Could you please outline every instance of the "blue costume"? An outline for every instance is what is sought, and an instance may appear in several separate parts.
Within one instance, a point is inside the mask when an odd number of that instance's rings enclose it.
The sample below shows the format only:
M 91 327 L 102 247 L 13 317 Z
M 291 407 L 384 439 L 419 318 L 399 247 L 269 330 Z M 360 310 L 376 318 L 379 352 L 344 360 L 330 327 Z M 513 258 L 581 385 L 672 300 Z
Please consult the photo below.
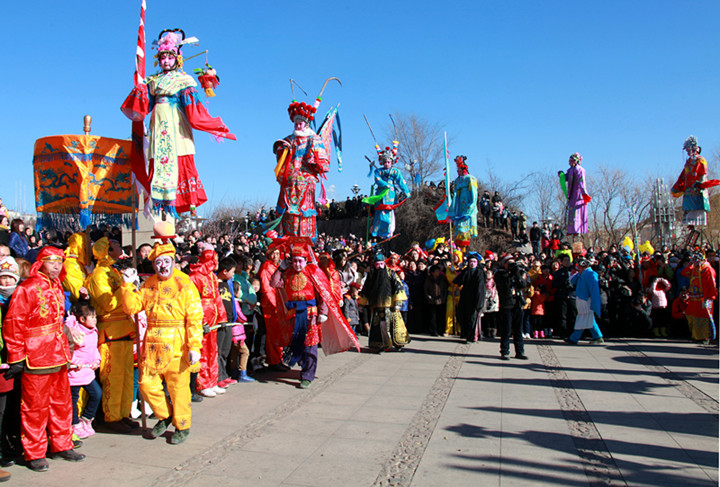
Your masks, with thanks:
M 478 211 L 477 207 L 478 187 L 477 181 L 475 177 L 469 174 L 465 174 L 457 177 L 454 182 L 454 196 L 449 211 L 449 215 L 452 219 L 454 226 L 454 234 L 456 245 L 463 247 L 469 245 L 470 239 L 477 236 L 477 215 Z
M 584 329 L 590 329 L 593 340 L 602 339 L 602 334 L 595 320 L 595 315 L 601 316 L 601 301 L 598 275 L 592 268 L 588 267 L 584 271 L 572 276 L 571 281 L 576 287 L 576 295 L 577 317 L 575 322 L 574 331 L 569 338 L 573 343 L 577 343 L 581 337 Z
M 406 183 L 401 173 L 398 169 L 393 167 L 387 168 L 382 167 L 375 169 L 374 173 L 375 177 L 375 186 L 372 196 L 378 196 L 384 193 L 383 199 L 375 205 L 375 214 L 371 230 L 372 236 L 379 237 L 384 239 L 392 236 L 395 229 L 395 220 L 394 209 L 399 206 L 410 193 Z

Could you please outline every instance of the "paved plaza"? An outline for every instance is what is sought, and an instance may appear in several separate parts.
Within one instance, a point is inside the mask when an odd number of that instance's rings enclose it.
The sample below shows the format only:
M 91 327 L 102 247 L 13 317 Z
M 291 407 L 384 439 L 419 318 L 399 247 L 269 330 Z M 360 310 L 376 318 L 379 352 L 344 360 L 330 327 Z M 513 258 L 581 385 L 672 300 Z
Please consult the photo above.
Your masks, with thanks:
M 256 383 L 231 386 L 226 394 L 193 406 L 192 432 L 187 443 L 174 447 L 165 440 L 97 433 L 80 449 L 88 458 L 79 465 L 52 459 L 48 473 L 35 473 L 22 466 L 10 467 L 12 485 L 69 486 L 209 486 L 222 485 L 273 486 L 366 486 L 377 485 L 452 486 L 624 485 L 639 486 L 718 486 L 718 348 L 677 341 L 659 340 L 614 340 L 602 346 L 570 346 L 558 340 L 531 340 L 525 345 L 529 360 L 499 361 L 498 340 L 466 345 L 455 339 L 415 336 L 404 352 L 377 354 L 351 352 L 320 358 L 317 379 L 308 390 L 297 389 L 299 370 L 278 374 L 264 373 Z

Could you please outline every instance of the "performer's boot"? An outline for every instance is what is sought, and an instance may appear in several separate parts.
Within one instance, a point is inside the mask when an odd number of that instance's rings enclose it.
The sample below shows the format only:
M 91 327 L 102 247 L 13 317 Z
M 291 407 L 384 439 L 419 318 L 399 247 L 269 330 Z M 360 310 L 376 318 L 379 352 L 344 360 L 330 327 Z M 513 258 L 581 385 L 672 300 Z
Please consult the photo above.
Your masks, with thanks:
M 247 383 L 256 381 L 255 380 L 255 379 L 247 375 L 247 371 L 245 370 L 241 370 L 240 369 L 239 374 L 238 382 L 242 383 L 245 382 Z
M 152 428 L 151 435 L 156 438 L 162 435 L 166 431 L 168 427 L 172 422 L 172 418 L 169 417 L 165 419 L 159 420 L 157 424 Z
M 189 435 L 189 427 L 188 429 L 180 430 L 175 430 L 170 439 L 170 444 L 176 445 L 182 443 L 186 440 Z

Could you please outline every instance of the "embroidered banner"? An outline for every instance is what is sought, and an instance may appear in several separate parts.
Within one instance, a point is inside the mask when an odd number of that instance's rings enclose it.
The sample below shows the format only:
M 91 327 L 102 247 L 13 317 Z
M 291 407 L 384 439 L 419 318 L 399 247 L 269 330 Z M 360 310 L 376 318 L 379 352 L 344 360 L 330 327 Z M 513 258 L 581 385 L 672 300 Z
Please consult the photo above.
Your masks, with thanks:
M 88 135 L 60 135 L 40 138 L 35 143 L 33 162 L 36 208 L 39 223 L 53 228 L 59 223 L 71 224 L 77 220 L 84 229 L 92 223 L 129 224 L 132 211 L 132 186 L 130 160 L 131 141 Z

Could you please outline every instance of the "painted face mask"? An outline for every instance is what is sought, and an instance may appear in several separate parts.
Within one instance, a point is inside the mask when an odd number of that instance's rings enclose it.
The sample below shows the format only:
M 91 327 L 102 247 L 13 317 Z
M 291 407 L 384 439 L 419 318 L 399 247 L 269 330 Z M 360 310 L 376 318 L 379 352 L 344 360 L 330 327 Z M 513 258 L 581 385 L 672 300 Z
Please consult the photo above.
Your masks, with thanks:
M 167 279 L 172 274 L 173 268 L 173 258 L 167 255 L 163 255 L 155 259 L 153 263 L 153 266 L 158 276 L 163 279 Z

